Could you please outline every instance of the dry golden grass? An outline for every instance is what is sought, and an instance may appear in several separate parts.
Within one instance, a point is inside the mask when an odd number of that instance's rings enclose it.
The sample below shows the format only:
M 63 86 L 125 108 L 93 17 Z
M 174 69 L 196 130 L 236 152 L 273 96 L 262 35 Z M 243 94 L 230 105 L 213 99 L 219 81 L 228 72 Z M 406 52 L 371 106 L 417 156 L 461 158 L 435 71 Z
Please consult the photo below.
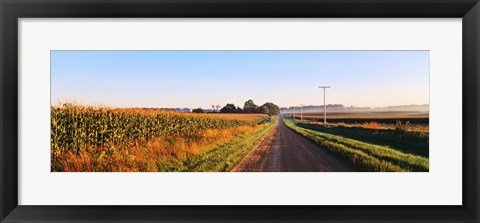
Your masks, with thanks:
M 190 156 L 199 154 L 219 146 L 227 142 L 236 136 L 263 128 L 266 124 L 254 126 L 243 126 L 221 130 L 215 129 L 209 129 L 203 132 L 201 136 L 195 140 L 188 140 L 184 138 L 176 136 L 157 138 L 146 143 L 139 145 L 133 142 L 128 146 L 113 146 L 108 148 L 98 147 L 88 147 L 76 153 L 70 152 L 62 158 L 61 162 L 65 172 L 154 172 L 158 171 L 158 166 L 170 162 L 180 162 L 185 160 Z M 101 154 L 96 156 L 95 154 Z
M 381 127 L 381 125 L 379 123 L 375 122 L 367 122 L 363 124 L 362 127 L 362 128 L 367 129 L 380 129 Z
M 193 115 L 200 115 L 202 116 L 215 118 L 228 119 L 236 120 L 247 121 L 257 120 L 268 116 L 265 114 L 236 114 L 216 113 L 206 113 L 204 114 L 190 114 Z
M 374 130 L 394 130 L 398 127 L 394 124 L 389 124 L 374 122 L 354 123 L 336 122 L 338 123 L 332 122 L 329 123 L 327 120 L 328 125 L 335 125 L 339 127 L 356 128 L 360 128 Z M 410 125 L 404 130 L 410 132 L 428 133 L 429 131 L 429 126 L 427 125 Z M 305 123 L 316 125 L 323 125 L 323 122 L 311 121 L 306 121 Z

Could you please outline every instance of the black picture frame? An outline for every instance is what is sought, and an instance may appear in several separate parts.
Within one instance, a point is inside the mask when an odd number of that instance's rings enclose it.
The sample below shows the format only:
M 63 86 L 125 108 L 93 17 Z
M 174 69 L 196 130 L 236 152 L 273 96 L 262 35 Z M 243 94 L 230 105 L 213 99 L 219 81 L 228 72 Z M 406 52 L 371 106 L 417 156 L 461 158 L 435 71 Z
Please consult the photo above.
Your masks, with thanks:
M 0 98 L 1 109 L 0 116 L 0 216 L 1 222 L 154 222 L 184 222 L 188 221 L 209 222 L 280 222 L 403 222 L 479 222 L 479 136 L 479 103 L 480 6 L 477 0 L 220 0 L 120 0 L 116 1 L 102 0 L 0 0 L 0 31 L 1 41 L 0 64 L 1 70 L 0 81 L 1 85 Z M 148 17 L 204 17 L 221 18 L 234 17 L 283 18 L 302 17 L 394 18 L 462 18 L 463 70 L 462 78 L 463 90 L 463 205 L 459 206 L 30 206 L 18 205 L 18 80 L 18 18 L 53 18 L 71 18 L 76 17 L 97 18 Z

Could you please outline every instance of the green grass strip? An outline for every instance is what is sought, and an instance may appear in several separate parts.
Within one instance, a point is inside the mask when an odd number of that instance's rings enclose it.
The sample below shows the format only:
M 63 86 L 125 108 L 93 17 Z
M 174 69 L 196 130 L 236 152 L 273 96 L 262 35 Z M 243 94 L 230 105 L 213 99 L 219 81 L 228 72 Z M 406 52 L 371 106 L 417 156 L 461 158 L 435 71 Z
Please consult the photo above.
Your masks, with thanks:
M 158 167 L 159 171 L 164 172 L 176 171 L 177 172 L 224 172 L 229 171 L 238 164 L 245 155 L 264 138 L 273 127 L 276 119 L 272 117 L 267 126 L 258 130 L 238 136 L 221 146 L 195 156 L 193 156 L 182 162 L 175 162 L 165 163 L 161 166 Z

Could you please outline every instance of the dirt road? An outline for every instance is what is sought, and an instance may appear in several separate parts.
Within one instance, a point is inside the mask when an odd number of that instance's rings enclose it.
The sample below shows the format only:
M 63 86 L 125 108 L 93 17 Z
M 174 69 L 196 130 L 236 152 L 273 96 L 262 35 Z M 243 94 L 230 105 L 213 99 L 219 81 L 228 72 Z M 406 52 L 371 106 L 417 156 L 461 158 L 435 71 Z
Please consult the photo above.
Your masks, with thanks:
M 289 128 L 278 117 L 276 125 L 266 137 L 253 149 L 248 153 L 232 171 L 243 172 L 332 172 L 336 172 L 355 171 L 345 163 L 330 154 L 324 149 L 313 143 Z

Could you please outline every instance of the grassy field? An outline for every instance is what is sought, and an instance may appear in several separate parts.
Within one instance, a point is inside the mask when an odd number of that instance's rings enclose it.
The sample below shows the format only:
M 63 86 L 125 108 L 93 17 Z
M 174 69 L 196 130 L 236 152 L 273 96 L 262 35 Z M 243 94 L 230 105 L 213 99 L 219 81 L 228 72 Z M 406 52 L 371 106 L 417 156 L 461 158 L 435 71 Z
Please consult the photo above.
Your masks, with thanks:
M 390 147 L 399 151 L 424 157 L 429 157 L 429 136 L 428 132 L 422 131 L 414 131 L 402 130 L 401 127 L 395 128 L 384 128 L 380 126 L 375 126 L 375 124 L 368 123 L 364 125 L 355 126 L 345 125 L 332 125 L 324 126 L 320 123 L 314 124 L 306 122 L 302 123 L 298 122 L 297 125 L 303 128 L 319 131 L 326 133 L 356 140 L 377 145 L 381 145 Z
M 229 171 L 238 164 L 241 160 L 255 145 L 259 143 L 274 126 L 275 118 L 272 118 L 264 128 L 260 128 L 254 131 L 243 134 L 230 140 L 226 143 L 212 146 L 212 149 L 209 150 L 196 156 L 190 156 L 186 161 L 166 162 L 162 162 L 158 169 L 161 171 L 179 171 L 198 172 L 209 171 L 220 172 Z
M 51 171 L 73 171 L 77 172 L 94 171 L 191 171 L 226 171 L 233 167 L 272 127 L 273 120 L 269 116 L 258 114 L 199 114 L 168 112 L 148 109 L 116 109 L 88 107 L 67 104 L 51 108 Z
M 365 116 L 372 117 L 428 117 L 429 113 L 426 111 L 394 111 L 382 110 L 378 111 L 364 110 L 358 110 L 336 111 L 328 111 L 327 109 L 327 117 L 367 117 Z M 323 118 L 323 111 L 321 112 L 304 112 L 304 115 L 311 116 L 322 116 Z
M 339 157 L 350 163 L 360 171 L 383 171 L 388 172 L 399 171 L 403 172 L 408 171 L 424 172 L 429 171 L 428 146 L 428 133 L 414 133 L 401 128 L 390 130 L 385 130 L 369 129 L 354 127 L 347 127 L 335 125 L 323 126 L 317 124 L 305 123 L 301 123 L 290 118 L 283 117 L 284 123 L 293 130 L 317 143 Z
M 347 111 L 342 112 L 327 112 L 327 122 L 332 123 L 360 124 L 368 122 L 374 122 L 382 124 L 386 124 L 395 125 L 397 121 L 408 122 L 414 125 L 419 125 L 428 126 L 429 122 L 429 117 L 428 113 L 424 112 L 396 111 L 379 111 L 375 112 L 365 111 Z M 314 112 L 316 113 L 303 113 L 303 119 L 307 121 L 319 122 L 323 122 L 323 113 Z M 300 118 L 300 114 L 296 112 L 296 118 Z

